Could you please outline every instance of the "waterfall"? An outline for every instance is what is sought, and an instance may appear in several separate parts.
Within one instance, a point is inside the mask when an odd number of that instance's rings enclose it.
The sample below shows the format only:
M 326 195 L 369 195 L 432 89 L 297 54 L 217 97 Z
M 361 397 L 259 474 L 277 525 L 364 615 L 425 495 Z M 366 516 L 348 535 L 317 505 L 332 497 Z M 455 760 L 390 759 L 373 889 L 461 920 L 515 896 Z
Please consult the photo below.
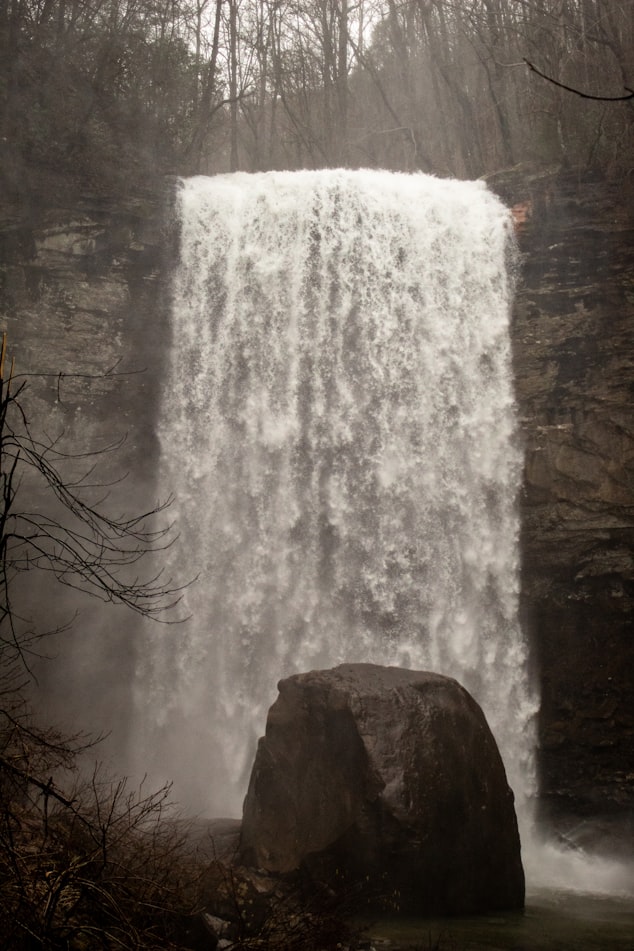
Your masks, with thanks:
M 373 171 L 330 170 L 231 175 L 183 180 L 178 189 L 180 256 L 174 279 L 172 354 L 161 414 L 162 483 L 174 492 L 180 537 L 169 570 L 183 581 L 197 579 L 184 593 L 188 622 L 147 634 L 136 676 L 136 700 L 145 720 L 144 759 L 153 773 L 174 777 L 192 806 L 209 814 L 239 815 L 256 743 L 280 678 L 297 671 L 363 661 L 433 670 L 457 678 L 481 704 L 501 749 L 511 784 L 520 803 L 534 795 L 534 716 L 537 705 L 528 677 L 527 646 L 518 621 L 519 556 L 517 495 L 521 472 L 509 342 L 511 228 L 508 212 L 483 184 Z

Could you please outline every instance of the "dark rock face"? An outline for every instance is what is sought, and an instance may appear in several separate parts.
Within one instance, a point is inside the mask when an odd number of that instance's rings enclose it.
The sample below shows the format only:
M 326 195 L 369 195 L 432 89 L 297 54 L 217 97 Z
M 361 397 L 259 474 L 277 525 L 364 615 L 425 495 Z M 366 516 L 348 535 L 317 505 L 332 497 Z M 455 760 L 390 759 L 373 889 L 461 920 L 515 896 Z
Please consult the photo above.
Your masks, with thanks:
M 290 677 L 279 683 L 279 697 L 269 711 L 265 737 L 260 741 L 245 802 L 240 851 L 240 862 L 279 874 L 300 870 L 336 889 L 361 881 L 370 900 L 386 899 L 400 910 L 421 913 L 463 913 L 499 908 L 520 908 L 524 899 L 524 881 L 513 798 L 496 745 L 480 708 L 458 682 L 435 674 L 361 664 L 352 664 Z
M 156 427 L 159 387 L 169 346 L 168 297 L 169 270 L 165 266 L 170 241 L 166 229 L 172 184 L 165 199 L 158 184 L 155 194 L 120 204 L 91 195 L 61 196 L 52 181 L 48 204 L 13 209 L 0 203 L 0 308 L 18 383 L 27 382 L 21 399 L 35 434 L 58 440 L 57 449 L 75 454 L 116 446 L 114 451 L 61 463 L 62 475 L 70 481 L 97 465 L 89 481 L 110 485 L 95 495 L 108 498 L 115 515 L 144 513 L 169 491 L 156 485 L 157 450 Z M 82 622 L 63 634 L 63 648 L 49 639 L 46 654 L 77 657 L 83 642 L 90 671 L 99 668 L 99 679 L 68 685 L 65 661 L 35 659 L 34 668 L 55 720 L 100 734 L 107 722 L 114 749 L 122 747 L 128 728 L 131 677 L 134 661 L 136 619 L 131 616 L 102 615 L 89 600 L 80 603 Z M 36 572 L 24 590 L 25 612 L 41 631 L 65 625 L 74 612 L 60 586 L 49 585 Z M 13 594 L 18 605 L 22 589 Z
M 602 814 L 628 823 L 634 813 L 634 190 L 627 182 L 612 182 L 572 173 L 535 176 L 513 175 L 492 185 L 509 204 L 524 202 L 528 215 L 518 234 L 522 261 L 513 326 L 516 383 L 525 448 L 525 476 L 522 497 L 522 589 L 524 621 L 534 649 L 542 696 L 539 755 L 542 795 L 550 812 L 582 816 Z
M 139 460 L 147 460 L 146 480 L 156 459 L 154 433 L 159 382 L 168 348 L 166 246 L 163 199 L 159 193 L 150 198 L 116 206 L 92 196 L 78 196 L 73 206 L 42 208 L 19 217 L 0 219 L 0 298 L 10 354 L 16 358 L 16 373 L 32 373 L 24 396 L 29 416 L 54 437 L 64 431 L 67 444 L 81 451 L 117 442 L 127 434 L 127 441 L 117 454 L 118 475 L 132 464 L 138 473 Z

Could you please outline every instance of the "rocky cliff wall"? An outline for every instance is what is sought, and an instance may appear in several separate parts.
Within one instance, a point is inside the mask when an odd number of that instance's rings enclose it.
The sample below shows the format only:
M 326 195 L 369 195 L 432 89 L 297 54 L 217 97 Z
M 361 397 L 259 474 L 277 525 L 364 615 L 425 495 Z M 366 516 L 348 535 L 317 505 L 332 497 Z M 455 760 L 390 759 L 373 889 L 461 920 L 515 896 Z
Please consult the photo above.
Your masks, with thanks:
M 8 350 L 16 359 L 15 374 L 27 373 L 25 397 L 30 416 L 53 437 L 64 430 L 67 444 L 89 449 L 125 437 L 125 443 L 117 454 L 116 467 L 121 470 L 131 466 L 138 477 L 150 478 L 155 457 L 154 432 L 157 392 L 169 338 L 165 213 L 169 192 L 165 195 L 117 206 L 89 196 L 78 197 L 74 203 L 43 208 L 26 216 L 0 217 L 0 329 L 8 331 Z
M 105 498 L 114 515 L 145 513 L 169 494 L 169 487 L 157 484 L 156 469 L 158 454 L 155 431 L 159 387 L 169 343 L 168 300 L 169 271 L 164 260 L 172 251 L 164 228 L 170 200 L 159 193 L 149 199 L 111 205 L 91 195 L 57 200 L 54 180 L 48 202 L 20 212 L 0 206 L 0 329 L 8 331 L 8 351 L 15 359 L 16 384 L 26 383 L 21 399 L 35 434 L 50 438 L 61 452 L 87 453 L 114 445 L 112 452 L 59 462 L 66 479 L 78 478 L 96 464 L 87 481 L 104 485 L 94 490 L 93 500 Z M 112 605 L 105 611 L 92 598 L 83 603 L 76 594 L 51 583 L 43 573 L 30 572 L 20 579 L 13 591 L 14 605 L 42 631 L 65 626 L 78 610 L 80 616 L 60 638 L 48 637 L 42 646 L 47 657 L 29 659 L 40 689 L 38 700 L 51 718 L 72 732 L 78 727 L 99 736 L 107 731 L 110 737 L 95 755 L 105 758 L 112 754 L 119 770 L 126 743 L 135 663 L 137 617 Z
M 513 328 L 515 367 L 526 462 L 521 502 L 523 531 L 522 610 L 534 649 L 535 671 L 541 685 L 540 760 L 544 801 L 556 812 L 631 816 L 634 809 L 634 491 L 634 201 L 625 184 L 570 173 L 529 176 L 515 171 L 490 183 L 509 204 L 518 205 L 520 268 Z M 95 445 L 129 435 L 115 462 L 119 470 L 130 468 L 152 504 L 157 453 L 153 427 L 164 356 L 169 343 L 167 264 L 174 252 L 168 200 L 165 195 L 119 208 L 88 198 L 29 217 L 0 220 L 0 304 L 18 371 L 50 372 L 50 377 L 29 379 L 31 412 L 51 434 L 64 428 L 72 444 Z M 113 366 L 122 375 L 96 379 Z M 110 658 L 120 664 L 119 647 Z
M 522 494 L 523 616 L 531 636 L 542 699 L 539 729 L 542 796 L 552 812 L 631 816 L 634 803 L 634 187 L 626 182 L 607 182 L 587 174 L 561 173 L 530 177 L 510 175 L 492 184 L 509 203 L 520 205 L 518 233 L 521 263 L 513 326 L 515 373 L 525 451 L 525 474 Z

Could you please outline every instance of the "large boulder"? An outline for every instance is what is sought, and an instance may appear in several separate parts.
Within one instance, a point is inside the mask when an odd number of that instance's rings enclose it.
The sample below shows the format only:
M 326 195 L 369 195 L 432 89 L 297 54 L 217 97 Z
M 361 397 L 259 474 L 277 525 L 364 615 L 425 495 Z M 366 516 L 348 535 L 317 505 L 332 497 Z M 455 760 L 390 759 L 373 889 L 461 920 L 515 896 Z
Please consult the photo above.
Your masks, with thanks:
M 514 803 L 497 746 L 478 704 L 456 681 L 436 674 L 367 664 L 347 664 L 333 669 L 296 675 L 279 682 L 279 697 L 269 711 L 265 737 L 260 740 L 244 805 L 240 858 L 244 864 L 278 873 L 301 872 L 337 890 L 360 890 L 369 904 L 383 904 L 404 912 L 457 914 L 524 906 L 524 880 Z

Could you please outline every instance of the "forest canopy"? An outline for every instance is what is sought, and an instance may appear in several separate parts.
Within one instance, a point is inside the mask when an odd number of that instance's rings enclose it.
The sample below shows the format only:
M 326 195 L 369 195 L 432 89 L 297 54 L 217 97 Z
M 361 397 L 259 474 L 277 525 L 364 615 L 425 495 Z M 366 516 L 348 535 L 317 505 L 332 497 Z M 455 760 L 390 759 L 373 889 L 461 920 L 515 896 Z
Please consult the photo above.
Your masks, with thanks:
M 0 136 L 5 182 L 13 192 L 23 187 L 23 170 L 64 176 L 100 192 L 116 193 L 168 173 L 185 174 L 333 166 L 374 167 L 475 178 L 521 162 L 536 167 L 580 164 L 617 174 L 627 168 L 634 144 L 634 100 L 618 98 L 634 85 L 634 0 L 179 0 L 7 0 L 0 11 Z

